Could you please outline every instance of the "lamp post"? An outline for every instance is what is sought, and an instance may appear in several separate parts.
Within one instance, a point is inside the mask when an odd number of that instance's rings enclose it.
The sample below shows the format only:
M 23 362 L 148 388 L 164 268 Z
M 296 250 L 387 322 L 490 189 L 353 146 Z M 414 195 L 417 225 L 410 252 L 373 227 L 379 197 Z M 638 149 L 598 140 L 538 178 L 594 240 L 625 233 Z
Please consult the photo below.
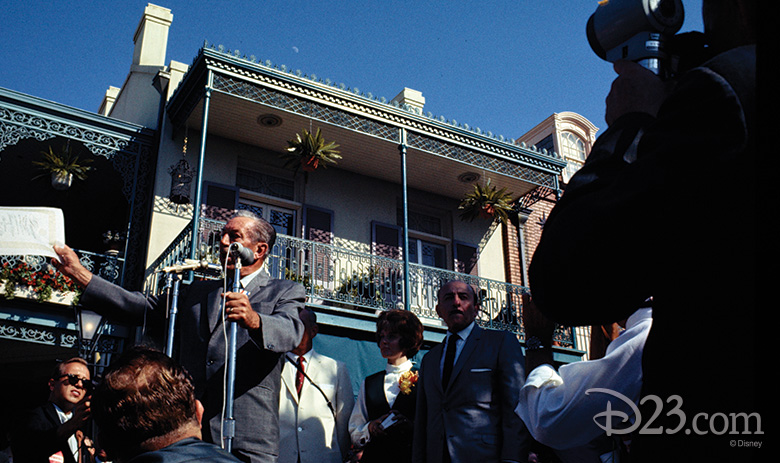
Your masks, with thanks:
M 79 335 L 79 355 L 86 360 L 89 364 L 94 364 L 94 355 L 97 348 L 100 336 L 99 332 L 106 320 L 100 315 L 92 311 L 76 308 L 76 317 L 78 325 Z

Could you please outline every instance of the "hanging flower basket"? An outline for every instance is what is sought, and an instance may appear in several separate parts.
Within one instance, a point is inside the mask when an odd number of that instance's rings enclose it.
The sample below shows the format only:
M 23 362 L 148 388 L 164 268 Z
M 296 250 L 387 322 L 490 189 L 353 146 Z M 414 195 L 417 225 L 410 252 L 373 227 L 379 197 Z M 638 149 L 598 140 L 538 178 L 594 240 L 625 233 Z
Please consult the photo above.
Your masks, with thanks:
M 71 185 L 74 177 L 80 180 L 86 180 L 88 171 L 93 168 L 87 165 L 92 162 L 92 159 L 84 159 L 80 161 L 78 156 L 73 156 L 70 147 L 69 143 L 62 147 L 61 152 L 55 153 L 50 145 L 47 151 L 42 151 L 43 158 L 39 161 L 32 161 L 32 163 L 50 174 L 52 187 L 60 191 L 68 189 Z M 38 178 L 46 174 L 42 174 L 34 178 Z
M 509 214 L 514 210 L 512 205 L 513 199 L 511 192 L 507 192 L 505 187 L 498 190 L 494 185 L 491 185 L 489 178 L 484 186 L 478 184 L 474 184 L 474 189 L 465 195 L 459 206 L 461 220 L 473 221 L 476 217 L 491 220 L 498 219 L 501 223 L 506 223 L 509 218 Z
M 326 168 L 329 165 L 336 165 L 338 161 L 341 157 L 337 149 L 339 145 L 335 144 L 334 142 L 326 143 L 321 134 L 319 127 L 314 135 L 304 129 L 300 134 L 296 134 L 296 138 L 288 141 L 288 146 L 282 156 L 284 158 L 288 160 L 286 167 L 297 169 L 300 168 L 307 172 L 311 172 L 320 167 Z
M 311 172 L 315 171 L 319 164 L 319 159 L 313 156 L 306 158 L 301 158 L 301 167 L 304 171 Z
M 51 184 L 54 189 L 59 191 L 63 191 L 68 189 L 72 185 L 73 177 L 73 173 L 59 171 L 57 172 L 51 172 Z

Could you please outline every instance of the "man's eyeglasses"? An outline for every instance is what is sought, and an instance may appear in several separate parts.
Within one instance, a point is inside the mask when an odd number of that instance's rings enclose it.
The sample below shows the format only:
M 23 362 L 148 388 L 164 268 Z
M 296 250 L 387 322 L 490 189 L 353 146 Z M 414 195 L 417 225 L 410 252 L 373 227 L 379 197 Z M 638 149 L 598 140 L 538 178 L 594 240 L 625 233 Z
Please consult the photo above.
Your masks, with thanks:
M 61 376 L 57 379 L 67 378 L 67 383 L 72 386 L 77 387 L 81 382 L 81 387 L 87 391 L 91 391 L 94 385 L 91 380 L 85 379 L 73 374 L 66 374 Z

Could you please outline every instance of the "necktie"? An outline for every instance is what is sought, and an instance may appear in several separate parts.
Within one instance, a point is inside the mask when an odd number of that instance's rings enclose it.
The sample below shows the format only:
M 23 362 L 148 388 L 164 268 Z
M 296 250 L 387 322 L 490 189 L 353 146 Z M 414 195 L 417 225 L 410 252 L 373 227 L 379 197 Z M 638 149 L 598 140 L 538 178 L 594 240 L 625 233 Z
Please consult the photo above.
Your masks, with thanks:
M 446 390 L 448 385 L 453 368 L 456 350 L 456 341 L 459 337 L 455 334 L 450 334 L 447 339 L 447 346 L 444 363 L 442 375 L 442 387 Z
M 296 377 L 296 388 L 298 396 L 300 397 L 301 392 L 304 379 L 304 357 L 299 355 L 298 360 L 298 367 Z

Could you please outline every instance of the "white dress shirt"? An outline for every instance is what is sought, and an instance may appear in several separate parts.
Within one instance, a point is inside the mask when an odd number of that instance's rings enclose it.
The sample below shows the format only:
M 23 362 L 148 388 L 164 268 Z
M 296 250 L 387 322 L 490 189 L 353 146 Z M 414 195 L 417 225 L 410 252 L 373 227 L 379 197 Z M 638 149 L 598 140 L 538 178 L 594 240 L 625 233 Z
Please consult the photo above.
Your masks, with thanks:
M 606 431 L 594 423 L 594 416 L 607 410 L 609 401 L 613 411 L 620 411 L 632 416 L 631 406 L 613 395 L 599 392 L 586 392 L 593 388 L 603 388 L 612 390 L 624 395 L 636 404 L 639 400 L 642 384 L 642 354 L 644 345 L 652 323 L 652 309 L 646 308 L 637 310 L 629 318 L 624 331 L 610 343 L 603 358 L 589 361 L 576 362 L 561 366 L 557 373 L 551 365 L 541 365 L 532 371 L 521 390 L 516 412 L 524 422 L 535 439 L 541 443 L 555 449 L 566 449 L 587 444 Z
M 370 434 L 368 430 L 368 425 L 369 421 L 365 395 L 365 378 L 361 385 L 358 396 L 349 421 L 349 431 L 353 444 L 361 447 L 367 444 L 370 440 Z M 400 391 L 399 379 L 401 374 L 412 369 L 413 365 L 410 359 L 399 365 L 392 365 L 388 363 L 386 367 L 384 379 L 384 394 L 391 409 Z
M 240 288 L 246 288 L 252 280 L 258 276 L 258 275 L 263 274 L 268 275 L 268 273 L 264 266 L 259 269 L 248 275 L 241 277 L 239 281 L 240 283 Z M 228 287 L 226 291 L 232 291 L 232 287 Z M 244 291 L 247 296 L 251 294 Z
M 77 462 L 79 461 L 78 456 L 78 443 L 76 438 L 75 433 L 68 437 L 67 441 L 72 454 Z M 53 404 L 58 416 L 61 423 L 64 423 L 72 418 L 72 412 L 67 413 L 63 411 L 55 404 Z

